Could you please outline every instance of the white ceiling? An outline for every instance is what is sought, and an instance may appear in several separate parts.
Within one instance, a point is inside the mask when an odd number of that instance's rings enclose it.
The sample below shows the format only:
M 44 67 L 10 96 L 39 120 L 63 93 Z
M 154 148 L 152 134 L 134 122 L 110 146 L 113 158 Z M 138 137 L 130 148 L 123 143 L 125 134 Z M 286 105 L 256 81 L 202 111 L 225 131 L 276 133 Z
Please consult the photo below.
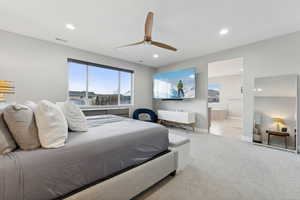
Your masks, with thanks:
M 235 58 L 237 59 L 232 59 L 228 60 L 213 62 L 208 64 L 208 76 L 209 78 L 234 75 L 239 75 L 242 73 L 243 69 L 243 58 Z
M 300 30 L 299 0 L 170 0 L 71 0 L 0 0 L 0 29 L 22 34 L 45 40 L 56 42 L 54 38 L 59 37 L 69 41 L 66 45 L 114 57 L 136 62 L 143 59 L 143 64 L 157 67 L 218 51 L 293 32 Z M 179 49 L 179 52 L 172 52 L 155 47 L 146 46 L 134 47 L 118 50 L 115 47 L 143 39 L 145 17 L 148 11 L 155 12 L 154 21 L 153 40 L 165 42 Z M 72 23 L 78 28 L 73 31 L 65 30 L 64 23 Z M 229 34 L 221 37 L 218 33 L 220 29 L 225 27 L 229 28 Z M 151 58 L 154 53 L 161 55 L 158 59 Z

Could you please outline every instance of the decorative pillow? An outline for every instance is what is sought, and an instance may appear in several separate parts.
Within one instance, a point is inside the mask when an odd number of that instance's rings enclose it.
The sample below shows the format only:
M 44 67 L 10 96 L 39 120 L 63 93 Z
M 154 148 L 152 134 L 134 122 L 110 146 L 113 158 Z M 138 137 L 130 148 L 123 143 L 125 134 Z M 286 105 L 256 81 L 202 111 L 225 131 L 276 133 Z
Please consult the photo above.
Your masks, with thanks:
M 33 111 L 28 106 L 17 104 L 13 105 L 10 105 L 5 108 L 3 113 L 4 119 L 13 137 L 21 149 L 26 150 L 32 150 L 40 147 L 40 144 L 38 136 L 38 132 L 35 121 Z
M 35 112 L 36 120 L 39 133 L 39 137 L 42 147 L 47 148 L 58 148 L 64 146 L 68 135 L 68 125 L 63 113 L 59 107 L 53 103 L 50 102 L 46 100 L 42 100 L 38 105 Z
M 73 131 L 80 132 L 84 132 L 88 131 L 88 127 L 86 118 L 84 114 L 79 107 L 79 106 L 68 101 L 66 102 L 61 102 L 57 103 L 61 108 L 61 109 L 63 112 L 67 121 L 69 129 Z
M 7 153 L 11 152 L 16 149 L 16 144 L 8 129 L 8 128 L 4 121 L 3 116 L 3 112 L 0 108 L 0 155 L 3 155 Z
M 151 116 L 147 113 L 142 113 L 138 115 L 138 119 L 144 121 L 150 121 L 151 120 Z
M 34 103 L 36 102 L 31 101 L 27 101 L 26 100 L 25 105 L 31 108 L 34 113 L 36 112 L 38 104 Z

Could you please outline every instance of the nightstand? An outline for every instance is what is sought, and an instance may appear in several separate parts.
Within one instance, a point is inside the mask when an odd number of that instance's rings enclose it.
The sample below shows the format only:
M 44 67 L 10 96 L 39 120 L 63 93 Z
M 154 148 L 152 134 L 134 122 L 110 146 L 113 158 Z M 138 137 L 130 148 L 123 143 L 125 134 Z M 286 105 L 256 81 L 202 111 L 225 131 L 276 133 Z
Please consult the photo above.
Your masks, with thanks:
M 288 137 L 291 135 L 287 132 L 285 132 L 275 131 L 267 130 L 266 132 L 268 135 L 268 145 L 270 145 L 270 137 L 271 135 L 276 136 L 284 137 L 285 141 L 285 148 L 288 149 Z

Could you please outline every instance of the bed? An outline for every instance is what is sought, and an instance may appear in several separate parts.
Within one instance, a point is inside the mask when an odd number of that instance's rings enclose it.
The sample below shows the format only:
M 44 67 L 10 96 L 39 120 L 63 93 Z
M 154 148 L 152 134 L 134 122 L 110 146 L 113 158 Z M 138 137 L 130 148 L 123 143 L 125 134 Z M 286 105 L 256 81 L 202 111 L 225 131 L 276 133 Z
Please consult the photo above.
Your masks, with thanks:
M 88 199 L 91 195 L 97 199 L 102 199 L 86 192 L 91 188 L 95 191 L 95 187 L 101 190 L 96 192 L 105 199 L 113 199 L 112 194 L 107 194 L 108 189 L 115 190 L 114 185 L 121 184 L 125 180 L 138 178 L 133 174 L 129 175 L 135 170 L 139 170 L 140 176 L 149 175 L 142 178 L 136 179 L 136 184 L 141 186 L 141 181 L 147 183 L 144 187 L 148 187 L 164 177 L 158 177 L 154 180 L 144 180 L 145 177 L 160 176 L 164 176 L 175 170 L 174 157 L 168 150 L 169 141 L 168 138 L 168 131 L 165 127 L 152 123 L 139 121 L 126 118 L 110 116 L 100 116 L 96 117 L 89 117 L 88 122 L 90 127 L 88 132 L 82 133 L 70 132 L 67 143 L 64 147 L 57 149 L 40 149 L 32 151 L 17 151 L 4 156 L 0 156 L 0 200 L 43 200 L 66 199 Z M 133 185 L 135 191 L 123 196 L 125 200 L 145 188 L 136 189 L 137 186 Z M 115 180 L 116 184 L 111 184 L 111 179 Z M 151 169 L 156 170 L 152 175 Z M 102 192 L 101 188 L 107 188 Z M 144 167 L 146 171 L 142 172 Z M 123 179 L 126 174 L 127 178 Z

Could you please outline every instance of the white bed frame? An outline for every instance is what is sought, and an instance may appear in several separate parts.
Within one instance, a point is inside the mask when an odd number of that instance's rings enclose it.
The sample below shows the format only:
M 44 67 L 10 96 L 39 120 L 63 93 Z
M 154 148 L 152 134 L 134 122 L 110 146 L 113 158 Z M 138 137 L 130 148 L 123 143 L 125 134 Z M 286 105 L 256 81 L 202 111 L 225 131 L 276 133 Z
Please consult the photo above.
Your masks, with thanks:
M 171 151 L 163 155 L 134 168 L 127 171 L 86 189 L 71 196 L 64 200 L 127 200 L 131 199 L 155 184 L 172 173 L 176 172 L 177 166 L 177 152 Z

